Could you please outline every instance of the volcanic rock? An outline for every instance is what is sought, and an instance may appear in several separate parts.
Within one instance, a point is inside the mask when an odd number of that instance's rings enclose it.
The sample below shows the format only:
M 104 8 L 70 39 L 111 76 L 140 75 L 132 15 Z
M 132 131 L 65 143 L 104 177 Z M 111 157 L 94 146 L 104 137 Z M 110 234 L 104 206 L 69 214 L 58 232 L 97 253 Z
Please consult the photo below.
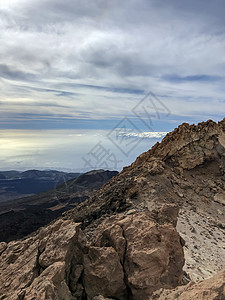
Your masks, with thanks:
M 162 287 L 173 288 L 180 284 L 183 276 L 182 268 L 184 263 L 184 257 L 180 237 L 172 223 L 158 224 L 155 215 L 147 211 L 137 212 L 131 215 L 119 214 L 107 218 L 96 228 L 88 242 L 85 237 L 85 232 L 81 232 L 80 225 L 69 220 L 59 220 L 44 228 L 29 238 L 21 241 L 11 242 L 7 245 L 3 244 L 5 249 L 0 256 L 0 268 L 1 274 L 0 283 L 1 299 L 44 299 L 86 299 L 92 299 L 96 297 L 114 298 L 122 300 L 129 299 L 148 299 L 154 291 Z
M 20 299 L 34 299 L 28 295 L 33 295 L 40 292 L 44 295 L 48 291 L 52 293 L 60 294 L 62 292 L 57 289 L 61 289 L 56 283 L 67 287 L 66 282 L 68 279 L 70 268 L 70 263 L 74 244 L 79 231 L 80 225 L 69 221 L 59 220 L 45 228 L 41 229 L 39 233 L 29 238 L 22 241 L 10 242 L 0 256 L 0 271 L 1 275 L 0 280 L 0 296 L 6 295 L 9 299 L 16 299 L 22 295 Z M 36 298 L 39 299 L 49 299 L 46 295 L 46 298 Z M 52 299 L 58 299 L 53 297 Z
M 179 236 L 174 228 L 173 224 L 167 223 L 160 225 L 156 223 L 152 215 L 147 211 L 138 213 L 127 216 L 121 215 L 114 216 L 107 219 L 97 228 L 96 237 L 94 244 L 100 247 L 111 249 L 110 252 L 114 250 L 118 253 L 117 262 L 121 262 L 124 272 L 125 280 L 128 295 L 133 299 L 147 299 L 153 292 L 161 287 L 174 287 L 180 284 L 183 276 L 182 268 L 184 263 L 183 251 Z M 102 290 L 101 294 L 104 296 L 113 296 L 117 298 L 119 297 L 111 294 L 105 294 Z M 105 276 L 103 271 L 102 276 Z M 109 280 L 108 284 L 111 284 Z
M 225 298 L 225 269 L 221 270 L 218 274 L 211 278 L 194 284 L 193 282 L 189 283 L 188 285 L 179 287 L 174 290 L 171 291 L 167 290 L 161 290 L 155 293 L 155 294 L 152 298 L 152 299 L 165 300 L 194 300 L 198 299 L 217 300 L 224 300 Z

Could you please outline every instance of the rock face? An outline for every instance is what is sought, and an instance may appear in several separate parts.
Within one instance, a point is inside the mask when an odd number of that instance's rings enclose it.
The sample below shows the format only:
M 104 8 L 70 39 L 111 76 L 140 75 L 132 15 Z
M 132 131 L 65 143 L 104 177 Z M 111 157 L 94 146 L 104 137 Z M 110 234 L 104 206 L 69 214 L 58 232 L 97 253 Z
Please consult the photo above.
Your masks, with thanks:
M 23 291 L 18 295 L 23 299 L 41 299 L 39 300 L 52 299 L 60 300 L 62 299 L 67 300 L 71 300 L 71 294 L 65 280 L 65 264 L 62 262 L 56 262 L 50 266 L 39 275 L 25 291 Z M 14 299 L 18 299 L 17 295 Z
M 80 229 L 80 225 L 68 220 L 67 221 L 59 220 L 47 227 L 42 229 L 35 235 L 25 240 L 2 245 L 2 253 L 0 257 L 0 268 L 1 274 L 0 283 L 1 299 L 57 299 L 92 299 L 96 297 L 123 299 L 148 299 L 154 291 L 160 288 L 173 288 L 180 284 L 183 276 L 182 268 L 184 263 L 184 257 L 180 237 L 173 224 L 168 222 L 159 224 L 156 220 L 156 215 L 145 211 L 127 215 L 121 214 L 113 216 L 103 221 L 92 234 L 87 243 L 84 233 Z
M 70 295 L 67 284 L 70 268 L 71 258 L 74 245 L 81 225 L 68 221 L 59 220 L 46 228 L 41 229 L 39 233 L 34 236 L 22 241 L 11 242 L 7 245 L 5 245 L 0 257 L 0 271 L 1 275 L 0 280 L 0 299 L 70 299 L 69 296 L 64 298 L 61 297 L 62 293 Z M 47 298 L 47 294 L 52 295 L 52 298 Z M 36 296 L 36 298 L 31 298 Z
M 223 270 L 213 277 L 209 279 L 195 284 L 192 282 L 185 286 L 183 286 L 171 291 L 167 290 L 156 292 L 154 296 L 152 297 L 153 299 L 164 300 L 191 300 L 202 299 L 213 300 L 218 299 L 216 300 L 221 300 L 225 299 L 225 269 L 223 269 Z
M 84 287 L 89 299 L 90 299 L 101 294 L 105 296 L 114 297 L 117 299 L 126 299 L 126 286 L 124 282 L 124 274 L 122 265 L 120 262 L 118 254 L 112 247 L 90 247 L 87 254 L 84 257 Z
M 146 299 L 151 295 L 153 291 L 161 287 L 175 287 L 180 284 L 183 276 L 182 268 L 184 263 L 183 251 L 179 236 L 176 231 L 173 225 L 168 223 L 160 225 L 156 222 L 149 212 L 134 213 L 125 217 L 120 215 L 107 219 L 97 228 L 96 237 L 94 243 L 98 248 L 92 248 L 92 251 L 98 251 L 95 254 L 99 265 L 99 259 L 101 256 L 102 249 L 108 249 L 108 253 L 113 256 L 113 265 L 121 264 L 123 266 L 114 274 L 115 282 L 121 277 L 125 278 L 124 283 L 127 287 L 126 294 L 133 299 Z M 111 279 L 113 276 L 113 271 L 110 269 L 107 271 L 103 269 L 101 275 L 96 274 L 97 281 L 107 273 L 108 273 L 109 277 L 103 286 L 111 288 Z M 121 299 L 125 299 L 116 294 L 108 293 L 106 291 L 101 291 L 102 296 L 109 296 Z M 97 269 L 95 263 L 88 274 L 84 271 L 85 278 L 88 278 L 90 273 L 93 275 Z M 96 286 L 94 278 L 89 279 L 89 289 L 91 285 Z M 107 261 L 107 256 L 102 259 Z M 91 255 L 91 260 L 93 263 L 93 258 Z M 96 296 L 92 294 L 89 296 Z

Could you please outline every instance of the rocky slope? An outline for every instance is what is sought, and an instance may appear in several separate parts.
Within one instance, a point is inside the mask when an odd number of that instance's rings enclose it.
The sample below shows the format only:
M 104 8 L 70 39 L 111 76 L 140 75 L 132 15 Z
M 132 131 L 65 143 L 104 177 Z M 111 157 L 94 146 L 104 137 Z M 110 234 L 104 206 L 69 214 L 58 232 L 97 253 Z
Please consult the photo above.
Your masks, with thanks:
M 25 239 L 20 241 L 0 244 L 0 299 L 86 299 L 101 300 L 108 299 L 185 300 L 189 299 L 216 300 L 225 300 L 224 276 L 225 260 L 224 238 L 225 192 L 225 119 L 218 123 L 209 121 L 195 125 L 183 124 L 165 137 L 161 143 L 157 143 L 152 149 L 138 157 L 135 162 L 105 184 L 101 190 L 84 202 L 65 213 L 63 217 Z
M 0 243 L 0 268 L 1 272 L 0 283 L 0 299 L 88 299 L 93 299 L 97 296 L 101 295 L 115 299 L 148 299 L 155 290 L 162 288 L 173 288 L 181 283 L 183 275 L 182 269 L 184 261 L 182 242 L 175 228 L 178 209 L 172 207 L 166 209 L 174 211 L 170 220 L 164 218 L 165 210 L 155 214 L 145 211 L 132 214 L 118 214 L 105 219 L 96 229 L 91 240 L 87 241 L 85 235 L 81 229 L 81 224 L 61 219 L 42 229 L 31 237 L 21 241 L 7 243 Z
M 78 208 L 65 214 L 65 218 L 70 218 L 82 222 L 84 228 L 87 227 L 87 231 L 103 218 L 108 215 L 133 209 L 140 211 L 147 209 L 151 211 L 160 207 L 166 203 L 176 203 L 180 209 L 178 220 L 177 229 L 186 242 L 184 249 L 186 262 L 184 269 L 194 281 L 209 278 L 222 268 L 225 264 L 224 231 L 225 225 L 224 221 L 225 211 L 225 119 L 218 123 L 211 121 L 204 122 L 197 125 L 191 125 L 184 123 L 164 138 L 161 143 L 157 143 L 153 148 L 139 156 L 131 166 L 126 168 L 106 185 L 86 203 L 81 204 Z

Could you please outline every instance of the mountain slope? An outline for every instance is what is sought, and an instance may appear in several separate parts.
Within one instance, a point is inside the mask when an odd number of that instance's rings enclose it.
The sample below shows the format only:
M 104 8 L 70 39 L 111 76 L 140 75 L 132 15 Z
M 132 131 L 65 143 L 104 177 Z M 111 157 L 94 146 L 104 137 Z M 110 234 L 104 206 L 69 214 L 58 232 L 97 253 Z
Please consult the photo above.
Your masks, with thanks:
M 0 298 L 5 299 L 44 299 L 103 300 L 107 299 L 156 300 L 176 299 L 181 300 L 193 299 L 212 300 L 225 300 L 224 275 L 225 262 L 224 235 L 224 223 L 225 207 L 224 202 L 225 180 L 225 119 L 218 123 L 209 121 L 194 125 L 183 124 L 165 137 L 162 142 L 137 158 L 135 162 L 109 181 L 95 194 L 66 213 L 61 218 L 23 240 L 0 244 Z M 208 277 L 207 281 L 193 283 Z
M 164 138 L 161 143 L 158 143 L 147 152 L 140 155 L 130 167 L 126 167 L 119 175 L 115 177 L 90 199 L 74 210 L 65 213 L 65 218 L 69 218 L 83 223 L 84 227 L 94 226 L 98 219 L 115 212 L 120 212 L 132 209 L 139 211 L 146 209 L 153 210 L 159 208 L 166 203 L 176 203 L 180 208 L 177 228 L 184 239 L 188 242 L 185 248 L 185 270 L 190 276 L 194 280 L 207 278 L 216 273 L 225 263 L 225 250 L 223 246 L 224 237 L 225 195 L 225 119 L 218 123 L 211 121 L 204 122 L 197 125 L 191 125 L 184 123 Z

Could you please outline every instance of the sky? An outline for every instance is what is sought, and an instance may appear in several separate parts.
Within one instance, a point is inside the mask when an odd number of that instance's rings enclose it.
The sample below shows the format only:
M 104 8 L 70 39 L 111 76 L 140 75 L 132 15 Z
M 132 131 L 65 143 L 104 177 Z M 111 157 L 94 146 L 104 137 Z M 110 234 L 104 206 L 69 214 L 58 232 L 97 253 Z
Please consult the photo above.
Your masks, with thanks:
M 122 1 L 114 0 L 0 0 L 0 166 L 0 170 L 14 169 L 21 170 L 34 168 L 43 169 L 57 169 L 71 171 L 84 171 L 94 168 L 120 169 L 129 164 L 141 153 L 148 150 L 156 141 L 160 141 L 166 133 L 172 130 L 183 122 L 196 123 L 210 119 L 217 121 L 224 118 L 225 104 L 225 20 L 224 16 L 225 0 L 126 0 Z

